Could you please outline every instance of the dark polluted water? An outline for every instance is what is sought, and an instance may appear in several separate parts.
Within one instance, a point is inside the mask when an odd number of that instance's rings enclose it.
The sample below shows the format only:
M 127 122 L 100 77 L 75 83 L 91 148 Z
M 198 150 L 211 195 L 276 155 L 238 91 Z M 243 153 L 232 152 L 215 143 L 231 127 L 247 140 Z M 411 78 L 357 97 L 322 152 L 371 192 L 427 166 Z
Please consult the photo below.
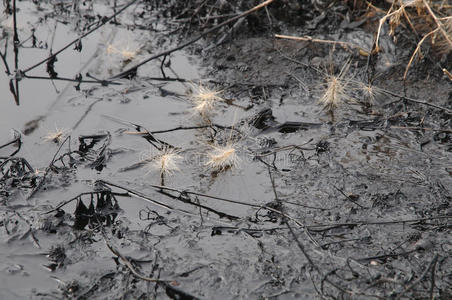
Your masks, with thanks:
M 386 37 L 380 38 L 388 50 L 378 59 L 376 68 L 388 73 L 378 78 L 371 103 L 363 98 L 367 58 L 339 49 L 315 48 L 314 44 L 298 44 L 268 38 L 268 34 L 255 34 L 267 30 L 267 14 L 283 25 L 277 28 L 295 31 L 281 7 L 271 4 L 258 21 L 249 12 L 251 4 L 230 5 L 196 1 L 161 3 L 157 1 L 4 1 L 1 28 L 3 35 L 0 45 L 5 73 L 0 76 L 1 101 L 0 112 L 0 299 L 321 299 L 352 299 L 442 296 L 450 295 L 450 220 L 451 153 L 450 84 L 423 78 L 420 71 L 414 72 L 413 82 L 404 87 L 397 76 L 393 41 Z M 215 19 L 234 18 L 241 13 L 249 15 L 248 21 L 209 35 L 178 51 L 170 51 L 134 69 L 138 64 L 197 37 L 188 23 L 195 17 L 204 32 L 220 23 Z M 329 112 L 322 100 L 331 78 L 336 78 L 350 97 Z M 332 37 L 366 44 L 371 34 L 359 29 Z M 419 88 L 420 81 L 437 93 L 438 102 L 431 102 L 428 90 Z M 308 28 L 323 18 L 305 18 Z M 411 97 L 400 100 L 403 87 Z M 232 39 L 225 43 L 217 42 L 222 35 Z M 319 27 L 320 34 L 328 35 L 327 27 Z
M 7 155 L 19 148 L 17 142 L 2 149 L 2 187 L 1 298 L 8 299 L 67 297 L 115 299 L 116 291 L 123 290 L 129 271 L 120 271 L 100 231 L 110 231 L 113 222 L 118 240 L 113 243 L 125 255 L 142 259 L 161 279 L 190 271 L 197 274 L 185 284 L 199 284 L 195 289 L 201 292 L 212 271 L 219 269 L 232 278 L 243 269 L 236 261 L 247 252 L 257 251 L 257 244 L 249 245 L 245 236 L 240 242 L 212 237 L 212 227 L 218 225 L 217 233 L 231 226 L 231 220 L 238 220 L 253 212 L 246 206 L 242 207 L 226 202 L 211 201 L 206 197 L 184 194 L 185 189 L 232 199 L 252 199 L 256 207 L 272 200 L 269 196 L 266 168 L 256 167 L 246 147 L 257 144 L 252 138 L 238 136 L 233 125 L 243 118 L 243 109 L 227 109 L 222 105 L 215 121 L 221 125 L 218 132 L 211 130 L 207 119 L 197 111 L 186 91 L 199 89 L 199 64 L 196 58 L 184 52 L 173 53 L 165 70 L 169 77 L 182 78 L 183 82 L 155 81 L 146 78 L 162 77 L 158 61 L 140 69 L 135 80 L 120 79 L 109 85 L 83 83 L 76 89 L 77 82 L 58 80 L 82 74 L 88 80 L 87 73 L 96 78 L 107 78 L 151 54 L 160 51 L 159 42 L 165 47 L 173 44 L 164 40 L 159 41 L 148 30 L 128 29 L 128 25 L 107 24 L 82 40 L 81 52 L 70 48 L 58 55 L 52 67 L 45 63 L 26 73 L 19 83 L 19 106 L 15 102 L 8 85 L 14 75 L 0 77 L 4 98 L 1 105 L 1 136 L 3 145 L 20 135 L 20 150 L 14 157 L 24 158 L 32 169 L 23 168 L 16 174 L 12 172 L 22 166 L 18 161 L 8 161 Z M 89 16 L 96 20 L 95 14 L 110 15 L 113 10 L 109 2 L 66 3 L 44 2 L 40 4 L 27 1 L 17 3 L 17 31 L 22 43 L 18 56 L 19 69 L 23 71 L 79 37 L 81 24 Z M 178 164 L 165 175 L 165 186 L 180 189 L 174 192 L 148 187 L 162 184 L 161 168 L 158 157 L 162 152 L 141 136 L 134 126 L 127 126 L 127 121 L 141 125 L 152 131 L 164 131 L 179 127 L 200 127 L 200 129 L 170 131 L 157 136 L 176 150 L 166 158 Z M 229 141 L 234 142 L 237 168 L 211 175 L 218 167 L 208 165 L 208 154 Z M 115 204 L 101 209 L 95 183 L 100 180 L 117 184 L 120 188 L 104 185 L 118 193 L 115 197 Z M 6 62 L 14 67 L 12 16 L 5 14 L 3 24 L 5 36 L 1 47 L 8 47 Z M 171 287 L 166 289 L 158 291 L 146 285 L 131 293 L 171 294 Z M 120 16 L 120 22 L 131 23 L 133 14 L 126 12 Z M 57 211 L 52 211 L 55 205 L 77 197 Z M 180 283 L 174 280 L 174 294 Z M 236 266 L 236 271 L 230 270 L 229 262 Z M 170 197 L 161 196 L 163 192 L 171 192 Z M 96 212 L 90 211 L 90 204 L 95 206 Z M 57 9 L 68 15 L 57 15 Z M 208 209 L 200 212 L 201 204 Z M 262 283 L 257 276 L 253 281 Z M 31 34 L 33 40 L 25 40 Z

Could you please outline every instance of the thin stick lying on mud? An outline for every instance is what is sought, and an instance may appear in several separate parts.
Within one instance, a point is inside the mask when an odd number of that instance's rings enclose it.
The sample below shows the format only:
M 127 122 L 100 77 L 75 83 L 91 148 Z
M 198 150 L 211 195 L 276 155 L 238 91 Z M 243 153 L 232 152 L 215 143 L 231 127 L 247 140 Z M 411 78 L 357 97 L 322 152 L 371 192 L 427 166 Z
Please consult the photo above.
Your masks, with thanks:
M 85 111 L 79 119 L 74 125 L 72 128 L 72 130 L 75 130 L 86 117 L 92 109 L 95 104 L 98 103 L 104 99 L 102 98 L 98 99 L 97 99 L 90 104 L 89 104 L 85 110 Z
M 298 247 L 301 251 L 311 267 L 320 275 L 324 278 L 324 281 L 330 284 L 337 289 L 344 293 L 350 294 L 354 294 L 353 291 L 350 291 L 340 286 L 336 283 L 331 280 L 325 275 L 323 273 L 320 269 L 314 262 L 305 249 L 305 248 L 296 235 L 292 228 L 287 221 L 285 223 L 293 237 Z M 320 296 L 324 297 L 323 293 L 321 293 L 322 295 Z
M 452 133 L 452 130 L 448 129 L 442 129 L 426 128 L 422 127 L 406 126 L 407 127 L 399 126 L 391 126 L 390 128 L 394 129 L 398 129 L 415 130 L 423 130 L 428 131 L 439 132 Z
M 175 148 L 175 147 L 159 139 L 155 138 L 151 132 L 141 125 L 137 124 L 124 120 L 114 117 L 106 115 L 102 115 L 103 117 L 115 122 L 131 127 L 133 127 L 136 131 L 137 132 L 132 132 L 129 134 L 135 134 L 141 136 L 148 141 L 151 145 L 155 147 L 156 149 L 161 150 L 166 147 L 171 148 Z
M 138 272 L 133 266 L 131 262 L 123 255 L 111 245 L 103 234 L 105 243 L 108 249 L 121 260 L 124 264 L 133 274 L 135 276 L 138 278 L 146 281 L 159 283 L 160 282 L 169 282 L 172 280 L 166 280 L 158 279 L 147 277 Z
M 366 50 L 359 46 L 355 44 L 349 42 L 330 40 L 319 39 L 313 38 L 310 36 L 299 37 L 297 36 L 292 36 L 276 34 L 274 36 L 275 38 L 286 39 L 294 40 L 299 41 L 306 41 L 316 43 L 321 43 L 328 44 L 339 45 L 345 48 L 349 48 L 347 47 L 358 49 L 362 55 L 367 56 L 369 55 L 370 51 Z
M 107 247 L 114 255 L 118 257 L 123 264 L 130 270 L 133 275 L 139 279 L 150 282 L 154 282 L 158 285 L 161 285 L 172 293 L 176 294 L 174 299 L 184 299 L 195 300 L 200 298 L 191 295 L 186 292 L 172 286 L 170 283 L 176 282 L 173 280 L 163 279 L 159 279 L 148 277 L 140 273 L 134 266 L 131 261 L 112 246 L 108 240 L 102 226 L 101 231 L 104 240 Z
M 159 190 L 165 190 L 179 193 L 182 195 L 184 194 L 189 195 L 193 195 L 221 201 L 251 207 L 261 209 L 265 209 L 276 213 L 281 216 L 291 220 L 299 226 L 302 227 L 306 227 L 301 222 L 294 218 L 278 210 L 264 205 L 260 205 L 246 202 L 242 201 L 229 199 L 205 194 L 192 191 L 176 189 L 171 187 L 155 185 L 149 185 L 147 186 Z M 130 189 L 114 183 L 108 181 L 102 180 L 98 180 L 99 183 L 118 188 L 126 191 L 130 191 Z M 133 193 L 138 194 L 142 197 L 144 196 L 140 193 L 135 192 Z
M 16 77 L 14 80 L 15 84 L 13 88 L 12 82 L 12 78 L 10 81 L 10 90 L 12 93 L 15 99 L 16 105 L 19 105 L 19 82 L 20 78 L 18 76 L 19 70 L 18 70 L 19 48 L 19 40 L 17 28 L 17 16 L 16 11 L 17 9 L 16 4 L 16 0 L 13 0 L 13 22 L 14 32 L 13 36 L 14 54 L 14 60 Z
M 385 89 L 381 89 L 382 91 L 383 92 L 395 97 L 399 97 L 400 98 L 398 101 L 390 102 L 392 103 L 404 100 L 411 102 L 420 104 L 436 108 L 442 110 L 448 114 L 452 114 L 452 110 L 438 105 L 427 102 L 420 100 L 404 96 Z
M 101 80 L 82 80 L 71 78 L 61 77 L 57 77 L 51 78 L 53 77 L 37 76 L 33 76 L 25 75 L 22 77 L 29 79 L 51 80 L 54 81 L 65 81 L 79 83 L 101 83 L 101 85 L 103 81 Z M 104 83 L 104 84 L 115 85 L 120 85 L 120 83 L 111 81 L 109 81 Z
M 325 224 L 305 225 L 311 231 L 319 232 L 328 230 L 340 227 L 347 227 L 367 225 L 388 225 L 397 224 L 414 223 L 427 221 L 431 220 L 448 219 L 452 219 L 452 215 L 441 215 L 432 217 L 424 218 L 412 219 L 400 220 L 378 221 L 359 221 L 344 223 L 333 223 Z
M 423 281 L 427 274 L 430 269 L 434 269 L 436 264 L 438 260 L 439 255 L 436 253 L 434 257 L 430 263 L 426 268 L 419 278 L 407 287 L 406 287 L 404 291 L 399 294 L 395 299 L 398 300 L 402 298 L 406 293 L 412 289 L 418 284 L 422 281 Z
M 52 168 L 58 154 L 66 142 L 69 141 L 69 148 L 70 146 L 71 137 L 69 134 L 61 144 L 55 153 L 48 167 L 45 169 L 44 174 L 42 178 L 36 186 L 30 193 L 27 197 L 27 201 L 31 199 L 40 188 L 41 188 L 45 181 L 48 174 Z
M 55 58 L 56 56 L 68 48 L 82 39 L 95 31 L 106 24 L 107 24 L 117 16 L 133 4 L 139 0 L 133 0 L 127 4 L 119 10 L 117 11 L 111 16 L 102 21 L 101 23 L 72 41 L 48 57 L 29 67 L 23 70 L 22 69 L 22 73 L 26 73 L 34 69 L 44 63 L 50 60 Z
M 245 17 L 250 14 L 270 4 L 276 0 L 266 0 L 260 4 L 248 10 L 241 14 L 231 18 L 205 31 L 194 38 L 190 40 L 175 47 L 152 56 L 146 59 L 132 67 L 124 71 L 109 78 L 109 80 L 114 79 L 126 77 L 130 74 L 136 73 L 137 69 L 143 65 L 153 60 L 163 56 L 166 56 L 174 52 L 182 49 L 189 45 L 191 45 L 210 33 L 217 30 L 222 27 L 239 19 Z

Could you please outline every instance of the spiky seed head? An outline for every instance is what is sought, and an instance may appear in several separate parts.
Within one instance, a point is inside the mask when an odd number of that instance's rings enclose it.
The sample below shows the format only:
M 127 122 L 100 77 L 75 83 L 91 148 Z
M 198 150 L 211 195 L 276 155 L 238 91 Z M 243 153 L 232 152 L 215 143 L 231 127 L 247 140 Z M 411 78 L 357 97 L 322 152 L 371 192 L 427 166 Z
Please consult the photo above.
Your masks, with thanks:
M 324 110 L 327 110 L 328 112 L 332 112 L 343 102 L 348 99 L 348 92 L 350 81 L 350 79 L 344 79 L 347 74 L 350 64 L 348 61 L 342 68 L 339 75 L 334 75 L 330 74 L 326 75 L 326 86 L 319 101 L 324 106 Z
M 176 172 L 180 170 L 179 168 L 179 164 L 182 159 L 182 157 L 176 149 L 169 147 L 165 147 L 157 154 L 153 153 L 152 149 L 145 153 L 141 154 L 141 161 L 149 166 L 149 170 L 148 173 L 154 170 L 159 170 L 161 176 L 164 175 L 172 175 Z
M 206 166 L 213 170 L 218 171 L 223 171 L 229 168 L 238 168 L 241 161 L 237 153 L 237 149 L 236 145 L 232 143 L 229 143 L 224 146 L 212 146 L 213 149 L 207 153 L 208 161 L 206 162 Z
M 133 50 L 130 46 L 126 46 L 118 48 L 111 44 L 107 47 L 106 51 L 108 55 L 116 55 L 127 61 L 132 59 L 135 58 L 138 52 L 137 50 Z
M 358 88 L 368 100 L 369 100 L 370 104 L 375 104 L 378 97 L 382 95 L 383 93 L 381 89 L 371 84 L 372 83 L 366 84 L 362 82 L 359 82 L 358 84 Z
M 162 153 L 158 155 L 154 161 L 154 163 L 155 167 L 160 169 L 160 174 L 163 175 L 171 175 L 175 173 L 176 171 L 180 171 L 178 164 L 182 158 L 174 148 L 165 147 L 161 152 L 163 152 Z
M 124 50 L 120 50 L 120 53 L 122 57 L 126 60 L 132 60 L 136 55 L 137 54 L 136 51 L 126 50 L 128 49 L 122 49 Z
M 111 44 L 109 44 L 106 50 L 107 54 L 111 55 L 112 54 L 116 53 L 117 49 Z
M 49 131 L 43 138 L 45 142 L 53 142 L 57 144 L 60 144 L 62 141 L 67 135 L 70 130 L 65 128 L 59 128 L 55 126 L 55 130 L 53 131 Z
M 324 109 L 328 111 L 334 111 L 338 106 L 344 99 L 346 95 L 345 92 L 345 85 L 338 76 L 329 76 L 327 80 L 327 86 L 322 96 L 319 101 L 324 105 Z
M 198 113 L 202 116 L 207 116 L 211 112 L 212 112 L 214 108 L 216 103 L 225 100 L 219 95 L 223 92 L 210 89 L 201 85 L 198 86 L 194 86 L 194 90 L 190 97 L 194 105 L 194 111 Z

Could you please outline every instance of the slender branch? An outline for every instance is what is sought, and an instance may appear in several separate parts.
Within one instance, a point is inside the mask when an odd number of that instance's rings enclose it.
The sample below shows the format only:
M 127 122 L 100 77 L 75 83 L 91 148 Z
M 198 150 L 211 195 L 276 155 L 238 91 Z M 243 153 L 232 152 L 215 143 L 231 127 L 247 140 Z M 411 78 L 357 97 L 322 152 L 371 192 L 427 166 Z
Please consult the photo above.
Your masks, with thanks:
M 344 293 L 351 294 L 353 294 L 353 292 L 346 289 L 340 286 L 336 283 L 326 277 L 320 269 L 314 262 L 307 252 L 305 248 L 296 235 L 292 228 L 287 221 L 285 223 L 293 237 L 298 247 L 301 251 L 307 260 L 310 266 L 320 275 L 325 278 L 324 280 L 333 286 L 337 289 Z
M 152 56 L 140 62 L 134 66 L 124 71 L 109 78 L 110 79 L 114 79 L 126 77 L 128 75 L 136 72 L 138 68 L 147 63 L 160 57 L 165 56 L 182 49 L 196 42 L 202 38 L 210 33 L 215 31 L 224 26 L 248 15 L 266 6 L 275 1 L 276 0 L 266 0 L 260 4 L 248 10 L 241 14 L 231 18 L 205 31 L 194 38 L 190 40 L 175 47 Z
M 386 225 L 397 224 L 414 223 L 427 221 L 429 220 L 448 219 L 452 218 L 452 215 L 441 215 L 437 216 L 424 218 L 412 219 L 401 220 L 379 221 L 359 221 L 344 223 L 338 223 L 320 224 L 306 225 L 307 228 L 312 231 L 324 231 L 340 227 L 349 227 L 367 225 Z
M 432 35 L 438 31 L 440 29 L 438 28 L 425 35 L 424 36 L 419 42 L 417 45 L 415 50 L 411 56 L 411 57 L 406 67 L 403 77 L 404 80 L 406 80 L 407 76 L 409 70 L 411 65 L 419 51 L 421 46 L 426 39 L 431 35 Z
M 294 218 L 284 213 L 279 210 L 269 207 L 265 205 L 260 205 L 246 202 L 238 200 L 229 199 L 192 191 L 178 189 L 165 186 L 153 185 L 152 184 L 147 186 L 157 190 L 166 190 L 179 193 L 181 194 L 194 195 L 215 200 L 236 204 L 256 208 L 261 209 L 265 209 L 276 213 L 281 216 L 291 220 L 301 227 L 306 227 L 301 222 Z M 132 191 L 128 188 L 122 186 L 108 181 L 102 180 L 97 181 L 106 185 L 118 188 L 129 192 L 146 200 L 148 197 L 138 192 Z M 164 206 L 168 207 L 167 205 Z
M 286 39 L 294 40 L 299 41 L 304 41 L 316 43 L 322 43 L 327 44 L 340 45 L 346 48 L 347 47 L 355 48 L 357 49 L 364 54 L 365 54 L 369 55 L 370 51 L 366 50 L 359 46 L 355 44 L 348 42 L 331 40 L 317 39 L 310 36 L 299 37 L 297 36 L 290 36 L 286 35 L 274 34 L 275 38 Z
M 87 36 L 106 24 L 133 4 L 139 0 L 133 0 L 127 4 L 111 16 L 106 19 L 100 24 L 72 41 L 48 57 L 31 66 L 27 68 L 21 72 L 26 73 L 32 70 L 53 58 L 83 38 Z
M 396 297 L 395 300 L 398 300 L 402 298 L 406 293 L 412 289 L 423 280 L 426 276 L 429 270 L 435 266 L 437 262 L 439 255 L 437 254 L 436 253 L 434 257 L 428 266 L 426 268 L 419 278 L 410 285 Z
M 425 127 L 427 128 L 422 127 L 406 126 L 407 127 L 399 126 L 392 126 L 389 128 L 395 129 L 399 129 L 416 130 L 423 130 L 428 131 L 439 132 L 452 133 L 452 130 L 450 129 L 437 129 L 431 128 Z
M 411 102 L 420 104 L 436 108 L 444 111 L 449 114 L 452 114 L 452 110 L 438 105 L 423 101 L 417 99 L 404 96 L 391 91 L 390 90 L 382 89 L 383 92 L 388 94 L 392 96 L 401 98 L 401 100 L 405 100 Z
M 17 77 L 18 73 L 18 63 L 19 45 L 19 41 L 17 27 L 16 0 L 13 0 L 13 22 L 14 32 L 13 37 L 14 57 L 15 69 L 16 77 L 14 80 L 14 93 L 12 88 L 11 87 L 11 92 L 13 93 L 15 100 L 16 105 L 19 105 L 19 78 Z M 9 86 L 12 87 L 12 85 Z
M 5 46 L 5 52 L 3 53 L 0 52 L 0 56 L 2 60 L 5 67 L 5 72 L 9 77 L 11 74 L 11 72 L 8 64 L 6 58 L 7 54 L 7 50 L 8 42 L 6 39 Z
M 45 181 L 48 174 L 52 168 L 58 154 L 66 142 L 69 141 L 69 145 L 70 143 L 70 138 L 71 136 L 69 134 L 61 144 L 55 153 L 50 163 L 46 169 L 42 178 L 36 186 L 30 193 L 27 197 L 27 200 L 31 199 L 40 188 L 41 188 Z
M 59 81 L 66 81 L 80 83 L 89 83 L 104 84 L 121 85 L 121 83 L 109 81 L 106 82 L 102 80 L 80 80 L 71 78 L 61 77 L 57 77 L 53 78 L 44 76 L 33 76 L 25 75 L 25 73 L 23 77 L 29 79 L 33 79 Z

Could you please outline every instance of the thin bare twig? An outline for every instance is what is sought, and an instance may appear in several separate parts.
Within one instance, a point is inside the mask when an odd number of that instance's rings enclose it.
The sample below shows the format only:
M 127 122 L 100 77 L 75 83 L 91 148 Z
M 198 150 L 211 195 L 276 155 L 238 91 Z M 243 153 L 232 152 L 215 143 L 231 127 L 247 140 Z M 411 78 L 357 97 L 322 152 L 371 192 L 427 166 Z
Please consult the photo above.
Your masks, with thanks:
M 432 260 L 418 279 L 411 284 L 405 288 L 405 290 L 400 293 L 395 299 L 396 300 L 398 300 L 402 298 L 406 293 L 412 289 L 423 280 L 426 276 L 429 270 L 435 266 L 437 262 L 439 255 L 437 254 L 436 253 L 434 257 Z
M 68 140 L 70 145 L 70 140 L 71 136 L 69 134 L 61 144 L 55 153 L 49 165 L 46 169 L 43 176 L 37 185 L 30 193 L 27 197 L 27 200 L 31 199 L 40 188 L 41 188 L 45 181 L 48 174 L 52 168 L 58 154 L 64 145 Z
M 290 36 L 286 35 L 274 34 L 275 38 L 286 39 L 294 40 L 299 41 L 304 41 L 316 43 L 339 45 L 345 48 L 349 47 L 352 48 L 358 49 L 360 53 L 361 53 L 366 56 L 369 55 L 370 51 L 363 48 L 355 44 L 349 42 L 341 41 L 329 40 L 312 38 L 311 36 L 297 37 L 299 36 Z
M 229 199 L 192 191 L 176 189 L 171 187 L 155 185 L 149 185 L 147 186 L 159 190 L 165 190 L 180 193 L 180 194 L 193 195 L 207 198 L 220 201 L 236 204 L 256 208 L 261 209 L 265 209 L 273 212 L 281 216 L 291 220 L 299 226 L 304 227 L 303 223 L 291 216 L 284 213 L 279 210 L 269 207 L 265 205 L 260 205 L 246 202 L 238 200 Z M 102 180 L 98 180 L 98 182 L 103 184 L 121 189 L 130 192 L 130 189 L 114 183 L 108 181 Z M 139 192 L 133 191 L 134 195 L 138 196 L 141 198 L 147 199 L 148 197 Z M 168 208 L 168 205 L 163 205 Z
M 85 37 L 92 33 L 112 20 L 118 15 L 139 0 L 133 0 L 127 4 L 116 12 L 111 16 L 102 21 L 102 23 L 83 34 L 66 45 L 46 58 L 31 66 L 21 71 L 24 73 L 26 73 L 32 70 L 46 62 L 54 58 L 59 54 L 65 50 Z
M 202 38 L 210 33 L 215 31 L 224 26 L 248 15 L 266 6 L 275 1 L 276 0 L 266 0 L 260 4 L 248 10 L 241 14 L 231 18 L 205 31 L 194 38 L 175 47 L 152 56 L 140 62 L 134 66 L 124 71 L 109 78 L 110 80 L 120 78 L 127 77 L 129 74 L 136 73 L 137 69 L 143 65 L 162 56 L 166 56 L 172 53 L 182 49 L 196 42 Z

